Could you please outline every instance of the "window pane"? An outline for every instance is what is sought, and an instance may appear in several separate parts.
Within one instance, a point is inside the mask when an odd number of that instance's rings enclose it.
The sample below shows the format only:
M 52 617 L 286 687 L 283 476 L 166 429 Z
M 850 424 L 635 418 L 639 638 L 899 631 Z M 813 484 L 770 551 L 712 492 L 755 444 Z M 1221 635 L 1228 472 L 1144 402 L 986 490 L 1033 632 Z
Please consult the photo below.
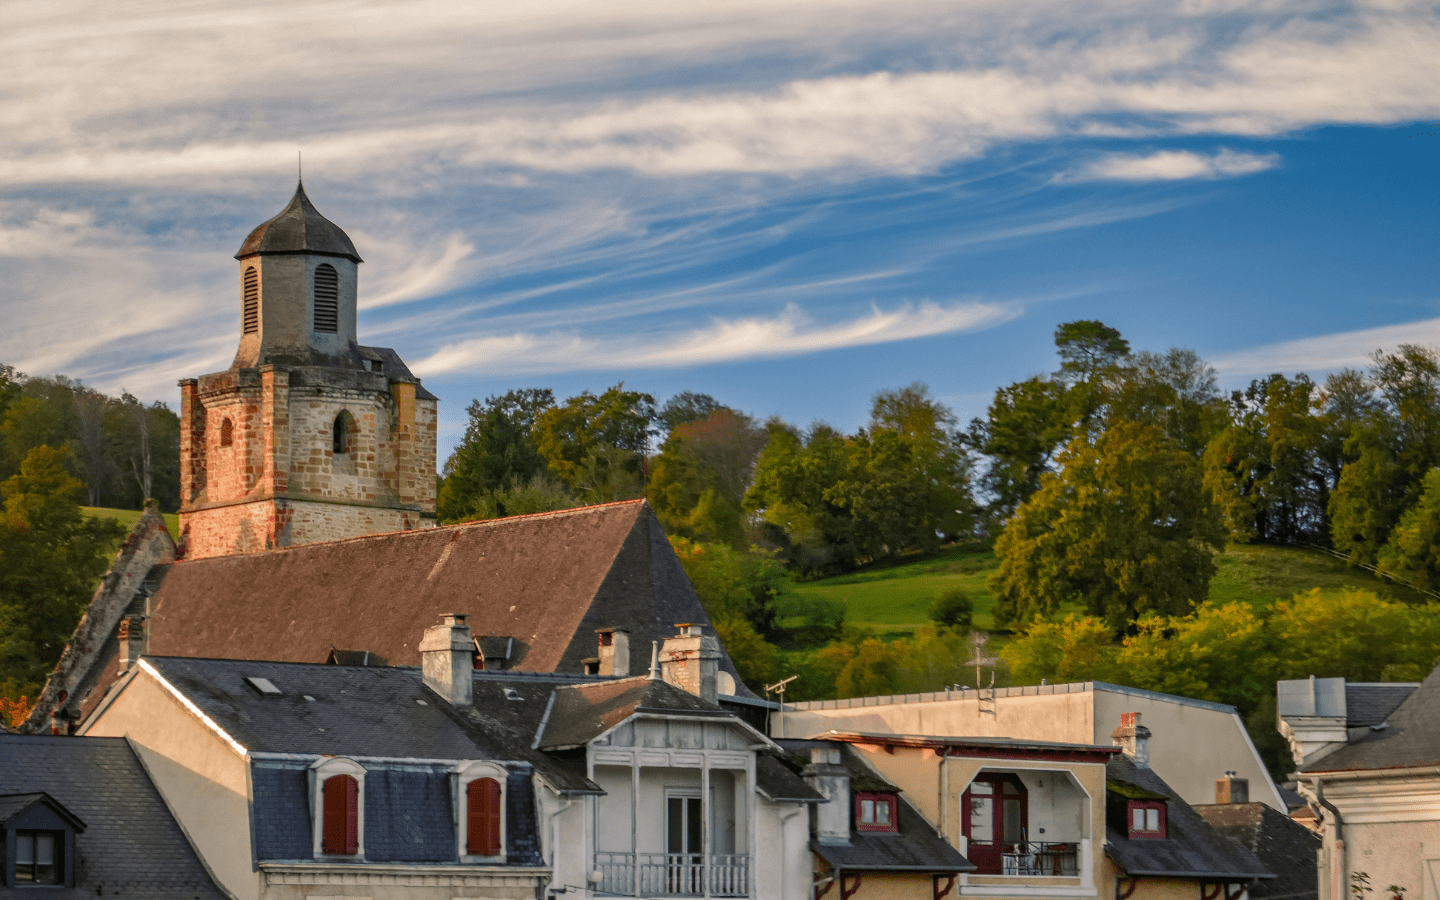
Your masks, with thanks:
M 875 820 L 878 824 L 887 825 L 891 823 L 890 808 L 890 804 L 885 801 L 880 801 L 875 804 L 875 812 L 876 816 Z
M 1144 810 L 1140 808 L 1132 808 L 1132 831 L 1144 831 Z
M 35 836 L 35 861 L 38 866 L 52 866 L 55 861 L 55 843 L 53 835 L 45 834 Z
M 990 797 L 978 796 L 972 796 L 970 803 L 970 840 L 987 844 L 994 842 L 993 818 L 993 801 Z M 972 791 L 979 785 L 972 786 Z
M 20 834 L 17 838 L 17 863 L 28 866 L 34 863 L 34 835 Z
M 860 803 L 861 813 L 861 823 L 866 824 L 873 824 L 875 821 L 875 801 L 868 799 L 862 799 Z
M 668 831 L 667 852 L 672 853 L 683 853 L 685 849 L 684 844 L 684 799 L 673 797 L 668 799 Z
M 1159 810 L 1152 808 L 1146 810 L 1146 830 L 1159 832 Z
M 1004 838 L 1005 842 L 1017 843 L 1024 840 L 1022 829 L 1023 824 L 1020 799 L 1007 797 L 1004 801 Z
M 686 801 L 688 809 L 688 820 L 687 851 L 691 853 L 700 853 L 703 849 L 701 806 L 700 798 L 691 798 Z

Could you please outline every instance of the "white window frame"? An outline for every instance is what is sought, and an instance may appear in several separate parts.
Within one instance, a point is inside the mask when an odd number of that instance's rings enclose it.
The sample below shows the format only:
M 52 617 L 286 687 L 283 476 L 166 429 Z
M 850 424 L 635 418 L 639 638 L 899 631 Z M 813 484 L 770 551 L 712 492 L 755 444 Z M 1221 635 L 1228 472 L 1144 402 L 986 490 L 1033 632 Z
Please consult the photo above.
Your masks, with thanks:
M 356 860 L 365 858 L 365 768 L 355 761 L 341 757 L 319 759 L 308 770 L 310 781 L 310 804 L 312 823 L 312 845 L 313 858 L 318 861 L 339 860 Z M 325 853 L 323 848 L 324 834 L 324 812 L 323 787 L 326 780 L 337 775 L 349 775 L 357 780 L 357 852 L 353 855 Z
M 502 864 L 506 861 L 508 829 L 507 813 L 508 799 L 508 770 L 497 763 L 486 761 L 462 761 L 451 768 L 454 790 L 452 807 L 454 811 L 457 857 L 464 864 Z M 468 790 L 470 783 L 487 777 L 495 780 L 500 786 L 500 854 L 493 856 L 468 854 Z

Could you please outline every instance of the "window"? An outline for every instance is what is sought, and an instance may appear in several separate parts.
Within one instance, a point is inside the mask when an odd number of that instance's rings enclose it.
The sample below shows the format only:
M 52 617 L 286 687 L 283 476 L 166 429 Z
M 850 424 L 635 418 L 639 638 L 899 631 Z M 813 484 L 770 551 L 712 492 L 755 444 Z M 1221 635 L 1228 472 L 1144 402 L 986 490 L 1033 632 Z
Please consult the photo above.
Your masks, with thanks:
M 502 766 L 484 761 L 459 763 L 452 771 L 455 778 L 458 846 L 462 862 L 504 862 L 505 854 L 506 801 L 505 788 L 508 773 Z
M 688 792 L 667 792 L 666 805 L 666 838 L 667 860 L 665 881 L 666 893 L 682 895 L 701 894 L 704 883 L 704 836 L 701 798 Z
M 1016 774 L 984 772 L 976 776 L 962 797 L 962 828 L 968 842 L 966 855 L 977 867 L 977 874 L 1002 874 L 1005 854 L 1012 848 L 1028 841 L 1028 790 Z
M 365 769 L 351 760 L 329 756 L 318 761 L 310 767 L 313 819 L 313 853 L 317 861 L 333 857 L 363 857 L 365 852 L 364 834 L 365 822 L 364 809 Z
M 1165 838 L 1167 832 L 1166 807 L 1164 801 L 1129 801 L 1127 811 L 1128 815 L 1129 833 L 1130 838 Z
M 315 332 L 338 333 L 338 278 L 336 270 L 330 264 L 322 264 L 317 267 L 314 277 L 314 328 Z
M 63 883 L 64 869 L 61 857 L 64 845 L 64 833 L 44 831 L 17 831 L 16 838 L 15 883 L 20 884 L 40 884 L 57 885 Z
M 857 793 L 855 814 L 857 831 L 897 831 L 897 800 L 894 795 L 886 794 Z
M 354 428 L 354 419 L 347 411 L 343 411 L 335 418 L 332 428 L 332 450 L 334 454 L 344 454 L 350 452 L 351 439 Z
M 219 441 L 221 447 L 230 447 L 233 443 L 233 425 L 231 419 L 227 417 L 222 420 L 220 431 Z
M 243 279 L 242 329 L 243 334 L 250 334 L 258 332 L 258 297 L 259 291 L 257 270 L 253 265 L 244 270 Z

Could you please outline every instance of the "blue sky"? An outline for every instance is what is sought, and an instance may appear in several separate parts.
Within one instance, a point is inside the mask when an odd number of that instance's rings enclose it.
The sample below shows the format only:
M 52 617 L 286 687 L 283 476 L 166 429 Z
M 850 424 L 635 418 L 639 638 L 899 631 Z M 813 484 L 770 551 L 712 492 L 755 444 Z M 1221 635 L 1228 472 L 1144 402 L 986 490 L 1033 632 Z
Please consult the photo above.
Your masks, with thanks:
M 361 254 L 361 340 L 396 348 L 442 399 L 442 448 L 459 437 L 468 401 L 514 387 L 550 386 L 561 396 L 622 382 L 663 398 L 682 390 L 703 391 L 757 416 L 858 427 L 876 390 L 923 380 L 963 418 L 981 414 L 996 387 L 1055 367 L 1051 334 L 1059 322 L 1095 317 L 1119 328 L 1137 349 L 1193 348 L 1217 368 L 1226 389 L 1272 371 L 1325 373 L 1403 341 L 1440 345 L 1440 9 L 1435 2 L 956 2 L 852 0 L 489 3 L 138 3 L 10 6 L 0 50 L 0 290 L 9 326 L 0 331 L 0 362 L 175 404 L 177 379 L 227 367 L 239 334 L 236 249 L 249 229 L 281 209 L 293 188 L 295 151 L 304 151 L 307 190 L 319 209 L 349 232 Z

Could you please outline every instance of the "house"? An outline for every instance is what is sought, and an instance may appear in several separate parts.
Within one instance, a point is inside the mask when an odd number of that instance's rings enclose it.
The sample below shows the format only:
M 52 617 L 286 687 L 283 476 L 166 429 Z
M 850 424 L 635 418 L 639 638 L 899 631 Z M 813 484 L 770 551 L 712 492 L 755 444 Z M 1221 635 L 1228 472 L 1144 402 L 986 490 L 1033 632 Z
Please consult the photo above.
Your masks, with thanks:
M 1286 805 L 1233 706 L 1099 682 L 1089 682 L 977 690 L 960 688 L 930 693 L 867 697 L 785 704 L 783 716 L 776 716 L 779 737 L 806 737 L 830 730 L 854 732 L 934 735 L 1109 746 L 1114 725 L 1125 712 L 1138 712 L 1162 734 L 1187 736 L 1185 741 L 1169 740 L 1158 745 L 1151 765 L 1189 804 L 1212 802 L 1214 779 L 1231 770 L 1250 782 L 1252 799 L 1285 813 Z
M 714 702 L 718 669 L 713 637 L 692 623 L 658 649 L 646 674 L 624 678 L 475 669 L 475 640 L 464 617 L 452 614 L 423 634 L 420 668 L 147 656 L 128 670 L 79 730 L 85 735 L 127 735 L 221 884 L 240 900 L 332 896 L 539 898 L 559 895 L 754 897 L 799 900 L 810 893 L 809 809 L 825 799 L 769 755 L 780 750 L 764 735 Z
M 1318 896 L 1317 862 L 1321 838 L 1305 825 L 1263 804 L 1248 802 L 1248 785 L 1244 779 L 1228 775 L 1216 781 L 1216 803 L 1194 806 L 1195 811 L 1219 833 L 1249 850 L 1277 878 L 1252 884 L 1248 891 L 1252 900 L 1315 900 Z
M 1247 851 L 1215 832 L 1148 766 L 1149 732 L 1134 713 L 1114 734 L 1120 746 L 873 732 L 824 732 L 814 738 L 845 743 L 867 763 L 912 799 L 923 818 L 976 868 L 958 878 L 956 897 L 1160 897 L 1188 895 L 1240 898 L 1249 882 L 1274 877 Z
M 230 896 L 216 883 L 157 791 L 134 748 L 122 738 L 67 738 L 0 733 L 0 897 L 90 898 L 116 895 L 172 900 L 224 900 Z
M 1310 679 L 1278 682 L 1277 690 L 1278 727 L 1290 742 L 1298 791 L 1306 798 L 1319 824 L 1322 842 L 1318 895 L 1333 900 L 1350 897 L 1354 873 L 1364 873 L 1375 891 L 1394 884 L 1407 889 L 1412 897 L 1438 896 L 1440 891 L 1440 670 L 1439 666 L 1420 684 L 1351 684 L 1342 679 Z

